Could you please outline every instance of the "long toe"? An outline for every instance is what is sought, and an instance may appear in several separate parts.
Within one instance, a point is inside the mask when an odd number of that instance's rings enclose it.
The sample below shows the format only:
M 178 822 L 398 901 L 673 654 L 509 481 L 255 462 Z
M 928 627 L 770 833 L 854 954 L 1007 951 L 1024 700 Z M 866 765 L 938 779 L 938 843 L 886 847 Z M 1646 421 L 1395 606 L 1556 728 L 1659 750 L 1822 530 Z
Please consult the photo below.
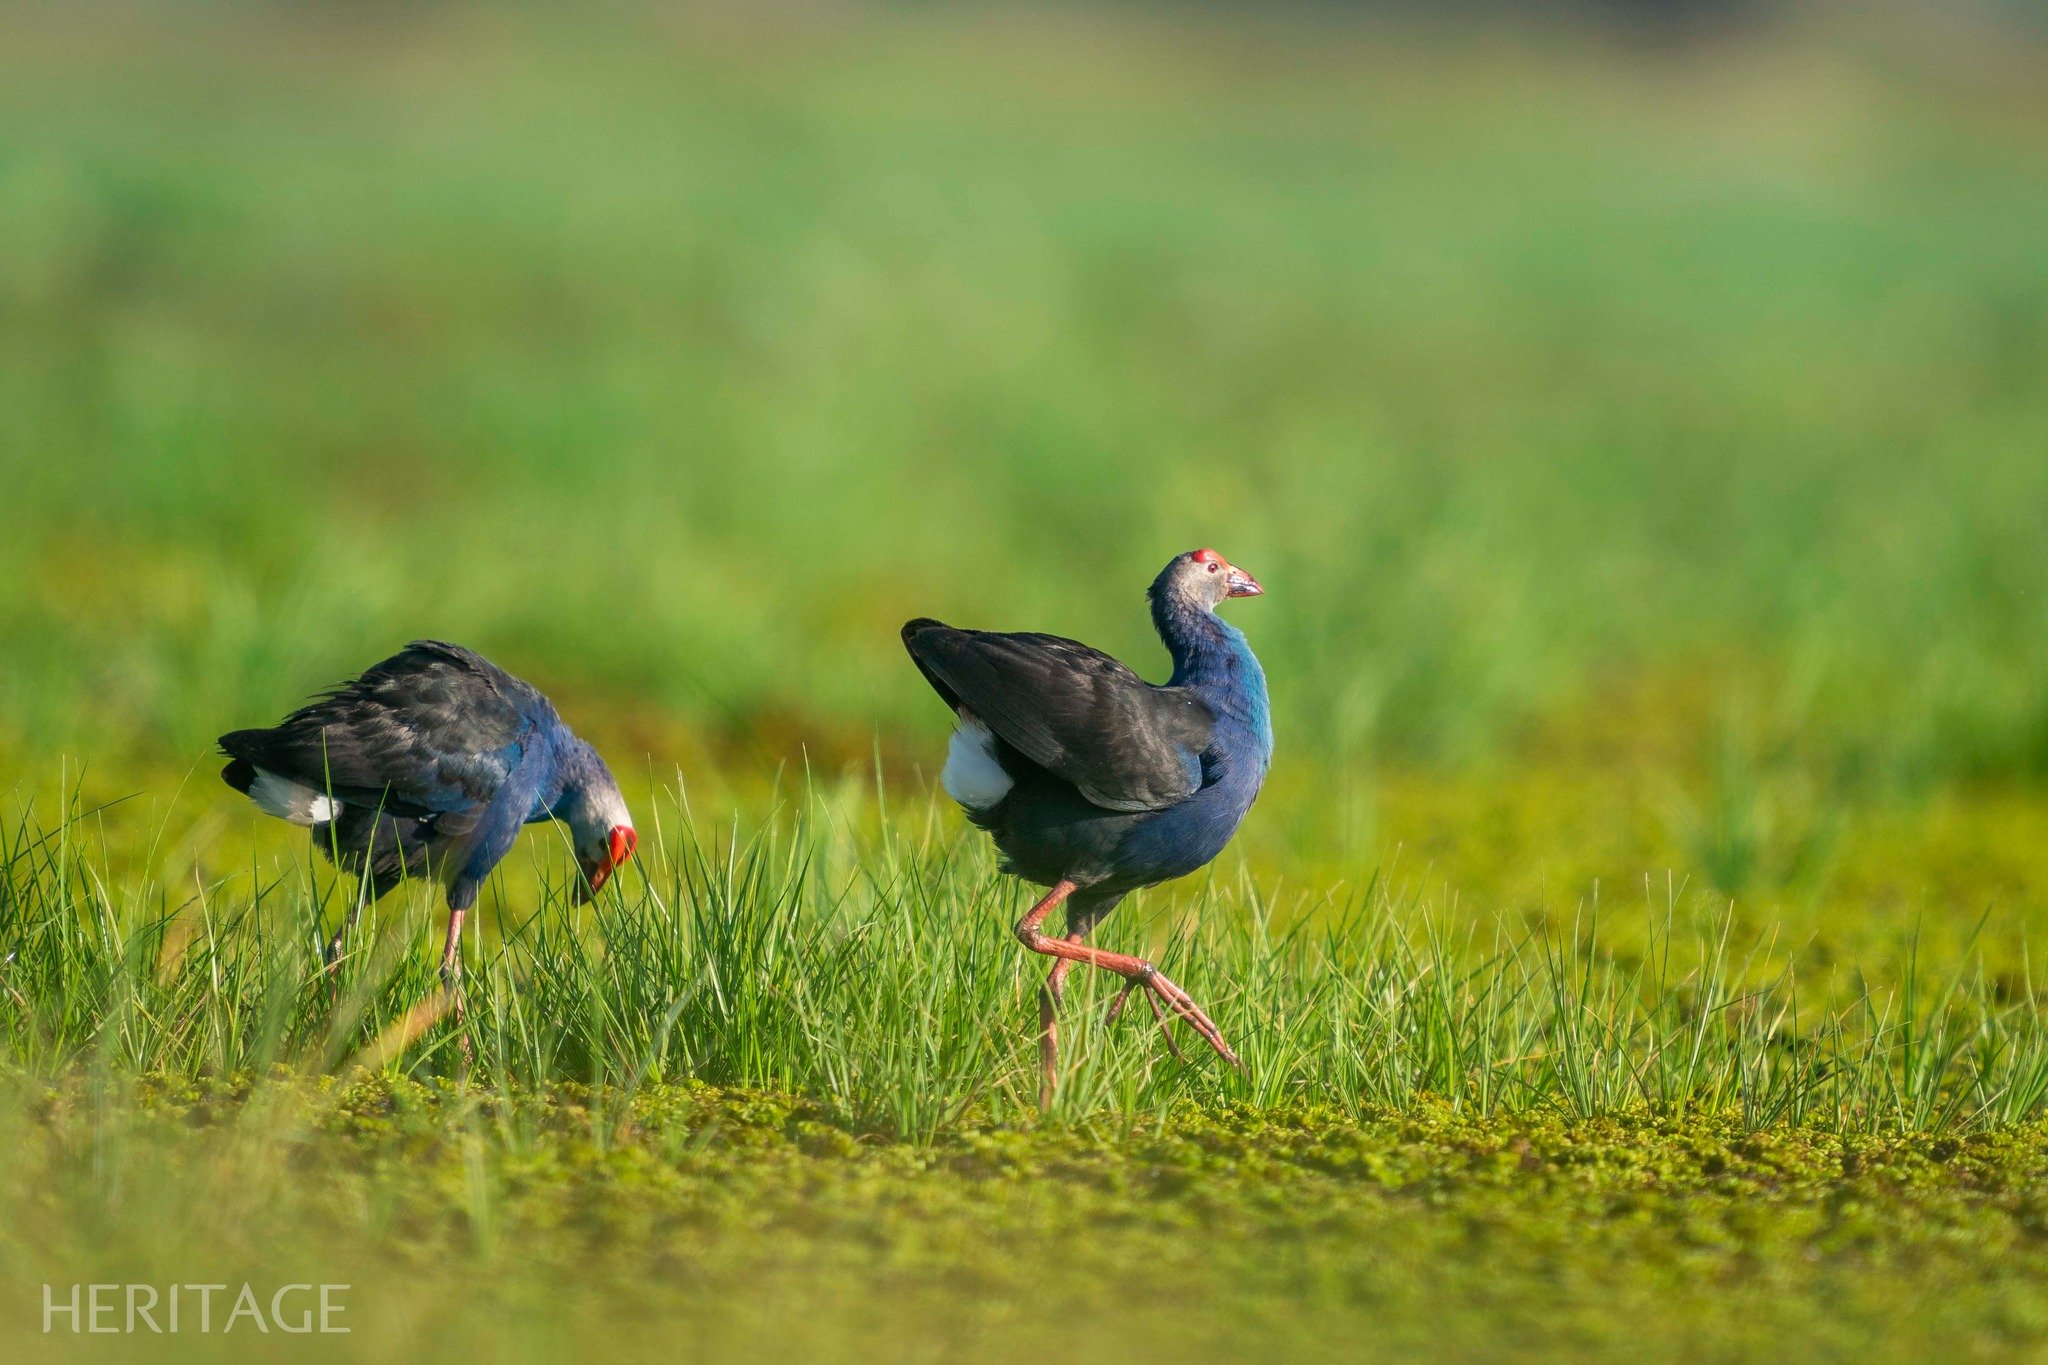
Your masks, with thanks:
M 1242 1066 L 1241 1060 L 1225 1041 L 1218 1027 L 1182 989 L 1155 970 L 1144 983 L 1177 1015 L 1185 1021 L 1227 1062 L 1234 1066 Z

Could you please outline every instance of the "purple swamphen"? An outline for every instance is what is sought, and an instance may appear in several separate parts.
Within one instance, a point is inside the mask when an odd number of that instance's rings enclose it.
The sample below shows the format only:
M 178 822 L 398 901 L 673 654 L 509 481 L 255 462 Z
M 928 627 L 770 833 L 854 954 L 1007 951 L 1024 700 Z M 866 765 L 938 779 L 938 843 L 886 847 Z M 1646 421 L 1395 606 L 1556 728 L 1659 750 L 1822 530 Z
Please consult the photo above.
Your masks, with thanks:
M 576 897 L 587 901 L 637 848 L 636 833 L 618 786 L 596 750 L 569 730 L 545 695 L 466 648 L 438 641 L 418 641 L 291 714 L 275 727 L 234 731 L 219 738 L 220 749 L 230 758 L 222 778 L 267 814 L 310 828 L 312 843 L 368 883 L 374 900 L 405 879 L 438 876 L 445 884 L 450 915 L 442 962 L 443 977 L 452 987 L 460 973 L 460 927 L 485 878 L 510 849 L 522 825 L 555 818 L 568 827 L 582 874 Z M 360 901 L 327 945 L 326 960 L 333 967 Z
M 1066 975 L 1076 961 L 1104 968 L 1126 978 L 1108 1016 L 1113 1020 L 1133 990 L 1141 988 L 1172 1044 L 1167 1009 L 1194 1028 L 1227 1062 L 1238 1062 L 1216 1026 L 1186 993 L 1142 959 L 1086 946 L 1088 932 L 1130 891 L 1195 872 L 1219 855 L 1254 802 L 1271 762 L 1272 732 L 1264 674 L 1244 635 L 1214 614 L 1223 599 L 1261 594 L 1258 582 L 1208 548 L 1173 558 L 1148 591 L 1154 624 L 1174 663 L 1166 685 L 1147 684 L 1121 662 L 1084 644 L 1048 634 L 965 631 L 926 618 L 910 621 L 901 635 L 923 675 L 958 716 L 941 784 L 999 847 L 1005 871 L 1050 889 L 1016 924 L 1015 934 L 1030 950 L 1056 958 L 1040 998 L 1041 1103 L 1049 1103 L 1057 1078 L 1057 1014 Z M 1049 936 L 1039 926 L 1062 901 L 1068 903 L 1065 937 Z

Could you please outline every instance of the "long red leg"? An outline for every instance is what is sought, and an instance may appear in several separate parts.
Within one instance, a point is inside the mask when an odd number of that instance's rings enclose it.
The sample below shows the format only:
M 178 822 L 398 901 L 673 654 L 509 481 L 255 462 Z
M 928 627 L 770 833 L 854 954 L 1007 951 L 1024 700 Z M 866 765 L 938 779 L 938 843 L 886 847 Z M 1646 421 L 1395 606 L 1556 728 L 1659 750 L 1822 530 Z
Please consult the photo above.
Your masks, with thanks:
M 1144 959 L 1091 947 L 1070 938 L 1054 938 L 1041 932 L 1040 925 L 1060 903 L 1078 889 L 1073 882 L 1061 880 L 1024 915 L 1015 927 L 1016 937 L 1031 951 L 1108 970 L 1124 977 L 1132 989 L 1142 987 L 1201 1035 L 1220 1056 L 1235 1066 L 1241 1062 L 1225 1042 L 1218 1028 L 1187 994 Z M 1053 1035 L 1052 1007 L 1057 1004 L 1053 978 L 1048 979 L 1048 990 L 1041 994 L 1041 1063 L 1046 1069 L 1042 1093 L 1047 1093 L 1058 1077 L 1048 1062 L 1056 1062 L 1056 1044 L 1046 1040 Z
M 441 969 L 444 985 L 453 986 L 458 983 L 461 975 L 460 952 L 461 945 L 460 932 L 466 913 L 465 909 L 451 909 L 445 941 Z
M 1040 1103 L 1042 1109 L 1050 1107 L 1058 1076 L 1057 1046 L 1058 1036 L 1057 1014 L 1064 995 L 1064 982 L 1073 965 L 1071 959 L 1059 958 L 1054 963 L 1040 992 L 1040 1043 L 1041 1077 Z M 1082 941 L 1085 932 L 1070 932 L 1064 941 L 1076 945 Z
M 451 908 L 441 967 L 441 976 L 444 988 L 450 999 L 457 1028 L 462 1030 L 465 1011 L 461 983 L 462 968 L 460 959 L 461 929 L 466 913 L 465 909 Z M 470 1041 L 466 1030 L 459 1035 L 459 1046 L 465 1067 L 473 1060 Z

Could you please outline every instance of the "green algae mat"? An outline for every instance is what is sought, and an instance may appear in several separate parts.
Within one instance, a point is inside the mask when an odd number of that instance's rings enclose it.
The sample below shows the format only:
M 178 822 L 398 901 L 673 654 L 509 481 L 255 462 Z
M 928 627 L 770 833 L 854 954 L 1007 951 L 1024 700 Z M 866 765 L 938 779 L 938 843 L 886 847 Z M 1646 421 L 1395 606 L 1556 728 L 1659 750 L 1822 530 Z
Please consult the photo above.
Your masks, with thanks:
M 1178 1115 L 1124 1126 L 961 1127 L 916 1145 L 852 1133 L 807 1104 L 768 1094 L 669 1085 L 622 1097 L 571 1089 L 514 1100 L 450 1086 L 381 1082 L 132 1095 L 114 1119 L 85 1092 L 41 1096 L 38 1135 L 12 1148 L 2 1265 L 10 1283 L 345 1283 L 340 1333 L 291 1341 L 243 1322 L 127 1344 L 201 1358 L 476 1353 L 514 1359 L 572 1359 L 616 1351 L 668 1358 L 976 1359 L 1497 1358 L 2008 1358 L 2028 1354 L 2048 1315 L 2048 1133 L 2037 1124 L 1977 1137 L 1849 1138 L 1741 1128 L 1683 1114 L 1573 1121 L 1533 1116 L 1474 1122 L 1436 1106 L 1378 1118 L 1311 1109 Z M 74 1358 L 65 1317 L 44 1337 L 31 1312 L 8 1314 L 9 1358 Z

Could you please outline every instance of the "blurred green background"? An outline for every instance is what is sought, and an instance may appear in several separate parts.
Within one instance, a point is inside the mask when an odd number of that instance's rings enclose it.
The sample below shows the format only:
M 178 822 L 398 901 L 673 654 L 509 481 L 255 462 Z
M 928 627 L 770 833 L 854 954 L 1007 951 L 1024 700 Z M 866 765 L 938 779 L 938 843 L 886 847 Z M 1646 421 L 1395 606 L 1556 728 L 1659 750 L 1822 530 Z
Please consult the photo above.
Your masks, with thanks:
M 2048 776 L 2048 384 L 2048 95 L 2038 50 L 1909 22 L 1848 36 L 1793 11 L 1761 26 L 1656 41 L 1640 31 L 1360 23 L 1348 10 L 773 8 L 759 10 L 190 6 L 10 11 L 0 91 L 0 429 L 7 492 L 0 569 L 0 727 L 14 749 L 189 763 L 211 740 L 424 633 L 466 640 L 601 712 L 639 748 L 804 740 L 842 756 L 939 727 L 894 638 L 908 614 L 1074 633 L 1155 665 L 1139 591 L 1170 553 L 1213 541 L 1271 587 L 1243 616 L 1273 676 L 1284 766 L 1381 758 L 1450 767 L 1523 752 L 1546 720 L 1601 746 L 1639 742 L 1607 721 L 1630 698 L 1683 745 L 1742 704 L 1773 717 L 1828 779 L 1903 785 Z

